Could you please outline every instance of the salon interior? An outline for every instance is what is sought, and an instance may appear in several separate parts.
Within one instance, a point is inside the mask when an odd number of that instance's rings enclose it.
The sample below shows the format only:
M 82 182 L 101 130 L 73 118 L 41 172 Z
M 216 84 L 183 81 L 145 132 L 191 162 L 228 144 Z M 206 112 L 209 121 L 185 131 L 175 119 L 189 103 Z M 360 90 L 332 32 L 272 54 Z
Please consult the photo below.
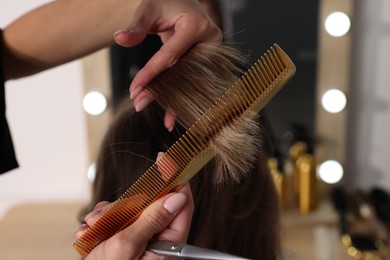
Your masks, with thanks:
M 227 40 L 233 42 L 253 59 L 257 59 L 275 43 L 281 46 L 295 64 L 297 73 L 264 109 L 275 146 L 268 163 L 280 201 L 283 259 L 322 260 L 377 259 L 390 259 L 390 137 L 390 88 L 390 0 L 304 0 L 298 1 L 222 0 L 223 25 Z M 141 67 L 134 62 L 144 59 L 153 48 L 147 45 L 134 51 L 114 47 L 97 52 L 85 58 L 24 79 L 6 82 L 7 115 L 14 138 L 20 168 L 0 177 L 0 260 L 39 259 L 81 259 L 72 246 L 79 211 L 89 200 L 95 172 L 94 160 L 99 143 L 112 116 L 115 99 L 126 91 L 131 79 Z M 19 15 L 47 1 L 8 0 L 7 10 L 0 10 L 0 22 L 2 27 Z

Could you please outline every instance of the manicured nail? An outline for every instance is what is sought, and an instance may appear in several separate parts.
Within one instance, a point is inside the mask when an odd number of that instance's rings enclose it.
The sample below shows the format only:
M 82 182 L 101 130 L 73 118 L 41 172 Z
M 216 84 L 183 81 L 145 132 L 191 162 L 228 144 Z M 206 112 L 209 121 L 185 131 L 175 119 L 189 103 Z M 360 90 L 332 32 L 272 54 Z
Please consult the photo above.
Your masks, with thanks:
M 175 193 L 167 199 L 164 203 L 164 207 L 169 213 L 173 214 L 179 211 L 185 204 L 187 200 L 186 194 L 178 192 L 180 193 Z
M 130 94 L 130 98 L 133 99 L 144 89 L 142 86 L 138 86 L 136 87 L 132 90 Z
M 169 63 L 169 68 L 173 67 L 177 62 L 177 60 L 174 60 L 170 65 Z
M 168 108 L 165 115 L 164 120 L 164 124 L 166 128 L 169 132 L 172 132 L 174 128 L 175 124 L 175 113 L 172 112 L 170 108 Z
M 99 209 L 101 209 L 109 203 L 106 201 L 101 201 L 97 203 L 94 208 L 93 211 Z
M 140 112 L 141 111 L 149 105 L 152 101 L 152 99 L 150 97 L 146 96 L 143 98 L 138 102 L 137 103 L 135 107 L 136 112 Z
M 157 163 L 161 160 L 164 155 L 164 153 L 162 152 L 158 152 L 157 158 L 156 161 Z
M 94 210 L 85 216 L 84 220 L 86 221 L 91 218 L 95 216 L 101 212 L 101 209 L 96 209 Z
M 171 132 L 172 132 L 174 128 L 174 124 L 166 126 L 168 131 Z
M 79 233 L 77 232 L 83 231 L 89 227 L 87 224 L 81 224 L 74 232 L 75 233 Z
M 114 33 L 114 37 L 115 36 L 122 33 L 126 33 L 130 32 L 126 29 L 121 29 L 117 31 Z

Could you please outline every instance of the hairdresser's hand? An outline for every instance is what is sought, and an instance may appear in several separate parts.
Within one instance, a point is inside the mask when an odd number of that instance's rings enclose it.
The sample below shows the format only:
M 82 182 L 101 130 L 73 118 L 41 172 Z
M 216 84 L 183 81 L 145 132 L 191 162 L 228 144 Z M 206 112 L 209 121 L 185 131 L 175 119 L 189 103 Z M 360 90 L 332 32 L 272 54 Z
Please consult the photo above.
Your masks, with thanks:
M 138 220 L 128 227 L 100 244 L 87 256 L 86 260 L 97 259 L 113 260 L 134 259 L 170 259 L 168 258 L 159 256 L 151 252 L 145 250 L 148 241 L 152 238 L 159 240 L 166 240 L 184 243 L 186 242 L 190 226 L 193 209 L 192 195 L 188 184 L 177 192 L 171 193 L 161 198 L 146 208 Z M 75 234 L 78 239 L 83 234 L 84 230 L 95 223 L 105 209 L 109 208 L 110 202 L 101 202 L 96 205 L 94 210 L 85 217 L 86 224 L 78 228 Z
M 176 63 L 176 62 L 190 47 L 199 42 L 210 41 L 220 42 L 222 38 L 221 31 L 211 19 L 201 5 L 198 0 L 143 0 L 136 11 L 133 19 L 129 27 L 116 33 L 115 39 L 118 44 L 128 47 L 134 46 L 142 42 L 146 35 L 152 33 L 156 33 L 161 37 L 163 44 L 161 48 L 138 73 L 134 79 L 130 87 L 131 98 L 133 98 L 136 110 L 141 111 L 155 99 L 152 95 L 143 89 L 159 74 Z M 168 129 L 172 129 L 174 124 L 174 118 L 166 114 L 165 124 Z

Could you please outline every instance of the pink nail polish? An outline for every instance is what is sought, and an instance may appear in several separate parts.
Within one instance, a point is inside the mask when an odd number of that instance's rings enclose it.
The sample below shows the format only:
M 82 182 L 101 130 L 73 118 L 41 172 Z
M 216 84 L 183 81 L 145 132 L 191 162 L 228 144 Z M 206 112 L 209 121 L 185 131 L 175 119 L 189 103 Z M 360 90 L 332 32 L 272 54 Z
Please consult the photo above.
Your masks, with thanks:
M 136 112 L 140 112 L 141 111 L 149 105 L 152 101 L 152 99 L 150 97 L 146 96 L 140 100 L 135 106 L 135 108 Z
M 132 92 L 131 90 L 130 97 L 132 99 L 134 99 L 144 88 L 142 86 L 138 86 L 134 88 Z
M 156 160 L 157 164 L 161 159 L 163 155 L 164 157 L 164 153 L 162 152 L 158 152 L 157 158 Z
M 87 224 L 81 224 L 74 232 L 75 233 L 79 233 L 77 232 L 83 231 L 89 227 Z
M 121 29 L 117 31 L 114 33 L 114 37 L 115 36 L 122 33 L 128 33 L 128 30 L 126 29 Z
M 101 212 L 101 209 L 96 209 L 94 210 L 85 216 L 84 220 L 86 221 L 91 218 L 95 216 Z
M 164 203 L 164 207 L 169 213 L 173 214 L 179 211 L 185 204 L 187 200 L 187 198 L 185 194 L 183 193 L 175 193 L 167 199 Z

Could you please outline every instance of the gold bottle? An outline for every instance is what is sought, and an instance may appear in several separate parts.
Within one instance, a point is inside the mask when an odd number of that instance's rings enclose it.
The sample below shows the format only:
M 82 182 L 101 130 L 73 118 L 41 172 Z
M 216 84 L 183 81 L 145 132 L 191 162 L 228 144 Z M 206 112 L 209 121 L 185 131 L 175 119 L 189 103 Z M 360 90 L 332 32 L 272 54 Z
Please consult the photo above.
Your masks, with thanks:
M 283 172 L 278 169 L 278 163 L 280 163 L 277 158 L 271 157 L 268 161 L 268 166 L 274 181 L 275 186 L 279 197 L 281 208 L 285 211 L 292 209 L 293 205 L 292 200 L 293 196 L 291 196 L 293 193 L 293 188 L 291 174 L 287 174 L 285 171 Z
M 303 214 L 306 214 L 310 212 L 316 207 L 317 201 L 317 181 L 316 172 L 317 164 L 314 158 L 311 154 L 303 154 L 298 157 L 295 164 L 295 170 L 297 198 L 297 203 L 299 211 Z

